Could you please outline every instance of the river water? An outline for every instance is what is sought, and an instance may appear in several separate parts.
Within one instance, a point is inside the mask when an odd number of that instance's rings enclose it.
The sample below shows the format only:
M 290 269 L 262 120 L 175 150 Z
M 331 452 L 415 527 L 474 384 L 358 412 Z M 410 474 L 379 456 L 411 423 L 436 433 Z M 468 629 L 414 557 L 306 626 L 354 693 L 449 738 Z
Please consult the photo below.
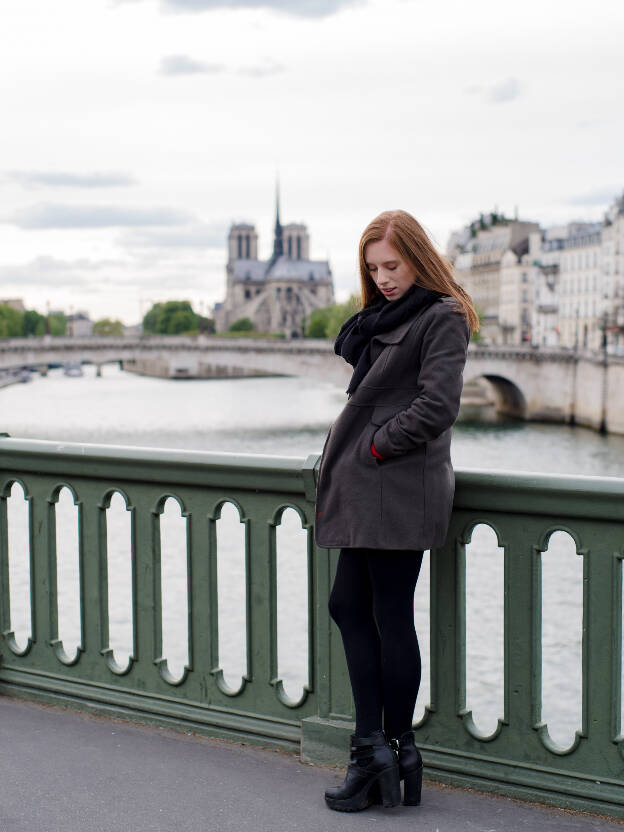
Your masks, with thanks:
M 87 366 L 83 378 L 68 378 L 57 369 L 31 383 L 14 385 L 0 390 L 3 417 L 0 429 L 16 437 L 304 457 L 320 451 L 328 428 L 346 402 L 344 391 L 326 382 L 296 378 L 173 381 L 141 377 L 121 371 L 117 365 L 106 365 L 100 378 Z M 452 457 L 455 467 L 624 477 L 624 436 L 604 436 L 582 427 L 509 421 L 467 422 L 460 417 L 453 430 Z M 543 718 L 552 737 L 564 747 L 570 744 L 580 723 L 582 601 L 582 563 L 567 532 L 556 532 L 543 559 Z M 479 525 L 467 550 L 467 703 L 480 730 L 490 732 L 503 712 L 502 552 L 491 528 Z M 294 511 L 289 511 L 278 530 L 278 591 L 279 667 L 288 693 L 296 698 L 306 680 L 306 626 L 305 542 Z M 242 527 L 232 506 L 218 523 L 220 626 L 219 641 L 220 659 L 228 684 L 237 688 L 245 663 Z M 186 657 L 186 584 L 184 525 L 176 502 L 169 499 L 162 520 L 163 651 L 175 676 L 181 673 Z M 107 515 L 111 641 L 117 661 L 124 664 L 131 650 L 129 517 L 121 496 L 116 496 Z M 59 629 L 66 651 L 71 654 L 79 642 L 76 508 L 66 488 L 57 507 Z M 28 637 L 27 514 L 20 487 L 14 486 L 9 506 L 11 621 L 20 644 Z M 426 552 L 415 598 L 415 619 L 423 656 L 423 678 L 416 710 L 417 719 L 429 700 L 428 623 L 429 564 Z

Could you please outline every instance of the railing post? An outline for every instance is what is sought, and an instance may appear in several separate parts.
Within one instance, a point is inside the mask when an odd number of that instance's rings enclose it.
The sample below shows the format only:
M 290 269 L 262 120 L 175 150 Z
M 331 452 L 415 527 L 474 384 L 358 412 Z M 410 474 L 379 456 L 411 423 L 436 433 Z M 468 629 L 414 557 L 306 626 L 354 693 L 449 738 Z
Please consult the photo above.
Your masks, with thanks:
M 454 514 L 444 546 L 430 550 L 430 651 L 431 679 L 429 715 L 417 732 L 417 743 L 420 735 L 424 744 L 431 742 L 431 731 L 434 735 L 433 744 L 444 743 L 452 745 L 452 734 L 460 725 L 458 717 L 460 693 L 465 689 L 464 668 L 464 630 L 462 621 L 464 599 L 459 590 L 465 585 L 464 575 L 459 572 L 458 560 L 464 565 L 464 545 L 461 541 L 461 517 Z
M 621 771 L 624 765 L 619 747 L 621 734 L 622 642 L 622 558 L 624 554 L 624 534 L 621 525 L 594 522 L 585 523 L 584 546 L 587 550 L 584 567 L 583 678 L 583 724 L 590 766 L 603 769 L 608 758 L 612 772 Z
M 132 555 L 136 573 L 136 595 L 134 607 L 136 617 L 135 626 L 136 639 L 135 652 L 138 673 L 142 680 L 153 680 L 157 676 L 155 662 L 160 656 L 156 655 L 160 638 L 157 632 L 160 626 L 157 620 L 161 614 L 158 587 L 160 581 L 156 534 L 156 519 L 153 509 L 152 497 L 149 491 L 143 494 L 139 491 L 132 499 L 132 503 L 135 508 L 134 519 L 134 532 L 132 542 Z
M 272 585 L 273 572 L 271 562 L 270 531 L 269 527 L 271 512 L 267 504 L 265 517 L 262 517 L 256 508 L 251 519 L 245 510 L 247 524 L 246 545 L 246 582 L 247 631 L 248 637 L 247 648 L 248 672 L 250 676 L 250 683 L 254 689 L 254 702 L 256 706 L 274 696 L 274 690 L 271 686 L 271 654 L 278 646 L 272 643 L 274 636 L 272 622 L 276 616 L 276 594 Z
M 344 763 L 348 755 L 348 739 L 354 728 L 353 706 L 344 652 L 339 631 L 329 615 L 328 603 L 335 573 L 339 550 L 322 548 L 313 544 L 313 577 L 310 589 L 315 622 L 314 645 L 318 709 L 317 715 L 302 719 L 301 755 L 303 760 Z M 314 504 L 318 455 L 309 456 L 303 466 L 306 497 L 309 503 Z
M 30 530 L 31 582 L 32 646 L 30 654 L 40 667 L 47 669 L 56 666 L 56 660 L 50 644 L 57 635 L 55 628 L 57 599 L 54 507 L 50 500 L 51 482 L 45 478 L 41 481 L 31 481 L 27 478 L 28 492 L 31 497 L 30 508 Z
M 190 562 L 188 595 L 190 607 L 189 626 L 189 662 L 198 678 L 200 701 L 204 703 L 211 703 L 214 680 L 211 674 L 216 656 L 213 653 L 213 645 L 218 644 L 217 619 L 216 610 L 212 609 L 217 597 L 216 580 L 216 535 L 214 531 L 214 523 L 209 520 L 206 500 L 196 498 L 186 506 L 190 514 L 189 534 Z
M 102 565 L 105 560 L 105 554 L 102 550 L 105 542 L 103 538 L 101 498 L 98 487 L 82 483 L 80 487 L 79 500 L 79 534 L 78 538 L 80 587 L 80 615 L 82 635 L 82 663 L 86 660 L 90 667 L 97 668 L 102 662 L 103 638 L 101 614 L 102 610 L 101 593 L 104 583 L 107 579 L 103 572 Z

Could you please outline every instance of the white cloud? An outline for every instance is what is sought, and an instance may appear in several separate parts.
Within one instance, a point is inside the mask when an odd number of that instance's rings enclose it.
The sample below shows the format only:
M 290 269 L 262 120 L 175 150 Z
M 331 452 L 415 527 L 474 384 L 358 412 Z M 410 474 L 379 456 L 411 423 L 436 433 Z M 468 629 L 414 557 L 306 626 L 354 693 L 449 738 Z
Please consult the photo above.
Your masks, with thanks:
M 521 89 L 521 84 L 516 78 L 509 78 L 489 88 L 489 100 L 494 103 L 501 103 L 511 101 L 515 99 L 520 95 Z
M 56 204 L 50 203 L 41 203 L 19 210 L 3 221 L 23 229 L 81 229 L 154 226 L 178 226 L 186 224 L 190 218 L 188 214 L 165 207 L 143 208 L 134 208 L 121 206 Z
M 269 59 L 265 59 L 263 63 L 259 63 L 255 65 L 246 67 L 240 67 L 237 73 L 256 78 L 260 78 L 271 75 L 278 74 L 284 71 L 285 67 L 281 64 Z
M 622 185 L 618 185 L 595 188 L 589 191 L 576 195 L 569 199 L 569 205 L 592 206 L 601 206 L 608 207 L 622 191 Z
M 13 224 L 0 225 L 0 264 L 28 263 L 41 254 L 63 262 L 121 260 L 123 265 L 90 271 L 111 289 L 107 296 L 96 279 L 88 283 L 91 313 L 134 316 L 138 291 L 162 296 L 189 282 L 199 298 L 222 298 L 227 251 L 212 223 L 247 218 L 257 226 L 261 257 L 267 257 L 272 243 L 274 172 L 280 171 L 283 222 L 304 221 L 310 229 L 312 258 L 330 258 L 338 292 L 349 292 L 357 285 L 356 250 L 361 229 L 382 209 L 402 207 L 414 214 L 442 245 L 451 230 L 492 207 L 545 222 L 603 215 L 597 187 L 622 188 L 621 145 L 624 117 L 620 99 L 621 45 L 624 38 L 624 3 L 604 0 L 604 14 L 588 15 L 581 0 L 569 0 L 564 18 L 555 4 L 526 0 L 521 16 L 498 0 L 480 0 L 476 5 L 390 0 L 313 4 L 265 0 L 181 0 L 129 2 L 31 0 L 2 7 L 3 43 L 0 58 L 4 111 L 19 115 L 2 123 L 2 170 L 21 174 L 1 181 L 0 218 L 10 216 Z M 216 75 L 201 71 L 166 77 L 158 72 L 163 57 L 183 56 L 180 71 L 224 67 Z M 101 177 L 118 172 L 131 178 L 133 186 L 106 184 Z
M 171 231 L 167 230 L 141 230 L 128 232 L 121 237 L 119 241 L 122 246 L 129 250 L 162 248 L 167 249 L 216 249 L 220 252 L 224 252 L 227 243 L 228 223 L 218 224 L 194 224 Z
M 56 288 L 77 287 L 85 287 L 94 280 L 94 273 L 101 273 L 106 270 L 124 268 L 122 261 L 106 260 L 99 261 L 84 259 L 66 261 L 46 256 L 40 256 L 25 264 L 0 266 L 0 283 L 22 287 L 52 287 Z
M 5 179 L 29 187 L 65 187 L 94 188 L 128 186 L 137 184 L 136 180 L 129 174 L 117 171 L 76 173 L 67 171 L 19 170 L 5 172 Z
M 180 54 L 167 56 L 161 60 L 160 69 L 161 74 L 171 76 L 177 76 L 193 74 L 216 74 L 222 72 L 225 67 L 221 64 L 211 64 L 196 60 L 187 55 Z
M 334 14 L 342 8 L 366 1 L 364 0 L 162 0 L 163 7 L 173 11 L 188 12 L 200 12 L 220 10 L 251 9 L 260 9 L 276 11 L 294 16 L 307 17 L 324 17 Z

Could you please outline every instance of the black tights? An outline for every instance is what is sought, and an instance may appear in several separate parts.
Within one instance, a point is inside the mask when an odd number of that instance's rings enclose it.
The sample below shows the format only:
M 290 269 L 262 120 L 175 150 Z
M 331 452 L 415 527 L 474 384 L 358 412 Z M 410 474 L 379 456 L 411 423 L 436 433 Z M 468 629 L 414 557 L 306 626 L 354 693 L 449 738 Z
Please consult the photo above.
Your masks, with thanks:
M 329 611 L 340 630 L 344 646 L 356 711 L 355 735 L 363 737 L 383 727 L 388 738 L 397 737 L 412 727 L 413 714 L 421 677 L 421 658 L 414 622 L 413 598 L 424 551 L 358 549 L 341 549 L 336 575 L 329 602 Z

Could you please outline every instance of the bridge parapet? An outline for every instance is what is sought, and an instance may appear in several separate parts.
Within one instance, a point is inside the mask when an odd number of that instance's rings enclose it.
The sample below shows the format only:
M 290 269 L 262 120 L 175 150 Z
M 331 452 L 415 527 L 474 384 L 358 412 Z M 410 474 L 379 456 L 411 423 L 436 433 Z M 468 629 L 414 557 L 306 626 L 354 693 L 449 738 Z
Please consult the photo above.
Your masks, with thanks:
M 305 759 L 343 761 L 353 723 L 353 709 L 340 637 L 326 609 L 338 552 L 315 547 L 313 533 L 317 456 L 301 459 L 71 444 L 0 437 L 0 622 L 1 640 L 0 692 L 276 747 L 300 750 Z M 623 479 L 458 470 L 453 517 L 445 545 L 431 553 L 431 698 L 415 731 L 429 778 L 537 801 L 624 817 L 624 737 L 620 723 L 622 676 L 622 560 L 624 556 Z M 557 747 L 541 717 L 541 555 L 558 529 L 569 532 L 583 561 L 582 723 L 570 748 Z M 478 524 L 490 525 L 504 551 L 504 711 L 493 734 L 481 735 L 466 704 L 466 548 Z M 276 531 L 288 506 L 297 512 L 307 539 L 308 613 L 308 680 L 300 698 L 293 702 L 285 693 L 278 669 L 277 579 L 279 547 Z M 245 529 L 246 671 L 239 689 L 231 690 L 224 682 L 219 652 L 216 524 L 224 503 L 237 505 Z M 181 678 L 172 678 L 163 655 L 163 638 L 160 516 L 165 498 L 176 498 L 186 520 L 189 660 Z M 114 663 L 109 642 L 106 513 L 113 493 L 123 494 L 131 514 L 133 650 L 126 668 Z M 73 657 L 59 640 L 55 508 L 61 486 L 70 488 L 78 508 L 81 642 Z M 17 645 L 11 624 L 7 504 L 13 482 L 22 484 L 30 510 L 28 547 L 31 579 L 31 635 L 25 647 Z
M 346 388 L 352 368 L 335 354 L 331 341 L 320 339 L 295 340 L 202 336 L 164 336 L 73 338 L 50 337 L 0 340 L 0 370 L 77 360 L 98 363 L 118 362 L 127 370 L 141 374 L 172 378 L 214 378 L 254 376 L 301 376 L 319 379 Z M 483 377 L 492 383 L 497 398 L 496 407 L 499 412 L 524 420 L 551 421 L 585 425 L 601 431 L 624 434 L 624 357 L 596 352 L 500 345 L 484 347 L 471 343 L 463 379 L 467 382 Z

